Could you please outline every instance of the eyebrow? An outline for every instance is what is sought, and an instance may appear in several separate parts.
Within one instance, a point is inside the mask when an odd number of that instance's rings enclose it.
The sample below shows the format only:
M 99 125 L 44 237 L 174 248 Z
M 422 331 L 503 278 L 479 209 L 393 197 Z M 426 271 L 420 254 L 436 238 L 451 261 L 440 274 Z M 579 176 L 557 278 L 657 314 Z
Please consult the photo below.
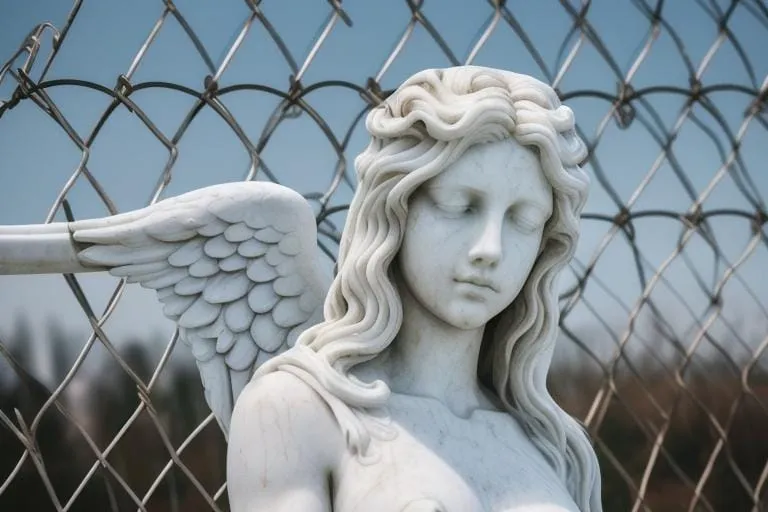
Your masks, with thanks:
M 553 208 L 553 204 L 550 208 L 546 198 L 536 197 L 537 198 L 523 197 L 513 204 L 525 207 L 532 207 L 547 215 L 551 215 Z M 433 190 L 436 190 L 452 188 L 458 188 L 466 190 L 478 196 L 483 197 L 487 195 L 486 191 L 467 183 L 458 183 L 447 185 L 443 185 L 435 183 L 426 184 L 426 188 Z M 554 198 L 552 198 L 553 202 L 554 205 Z
M 425 185 L 426 187 L 432 190 L 436 190 L 454 188 L 460 189 L 467 190 L 476 195 L 480 196 L 484 196 L 488 193 L 484 190 L 476 187 L 470 184 L 461 183 L 457 183 L 448 185 L 433 183 Z

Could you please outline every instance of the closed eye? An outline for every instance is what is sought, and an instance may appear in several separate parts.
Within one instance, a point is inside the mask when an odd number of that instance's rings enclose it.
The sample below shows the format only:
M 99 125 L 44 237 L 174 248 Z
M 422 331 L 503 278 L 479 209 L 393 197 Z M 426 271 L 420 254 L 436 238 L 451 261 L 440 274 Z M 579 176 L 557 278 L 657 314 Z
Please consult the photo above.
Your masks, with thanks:
M 522 208 L 520 209 L 512 209 L 508 215 L 509 220 L 516 226 L 526 232 L 531 233 L 543 228 L 548 219 L 540 212 L 538 208 Z
M 530 219 L 524 217 L 512 218 L 512 220 L 516 226 L 520 227 L 524 231 L 529 232 L 533 232 L 537 230 L 541 227 L 541 224 Z
M 469 204 L 456 204 L 444 203 L 433 201 L 433 202 L 437 208 L 447 213 L 452 214 L 466 214 L 473 213 L 476 209 L 475 205 Z
M 445 213 L 454 216 L 470 214 L 478 210 L 478 200 L 464 190 L 458 190 L 447 187 L 431 187 L 427 189 L 429 198 L 431 202 L 436 208 Z

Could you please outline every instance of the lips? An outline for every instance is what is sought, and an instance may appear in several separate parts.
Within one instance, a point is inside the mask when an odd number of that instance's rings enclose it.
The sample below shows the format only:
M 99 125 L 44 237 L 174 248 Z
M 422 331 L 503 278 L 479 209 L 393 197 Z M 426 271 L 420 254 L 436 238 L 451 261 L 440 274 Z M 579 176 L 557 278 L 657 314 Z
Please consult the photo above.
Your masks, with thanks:
M 453 279 L 459 283 L 471 284 L 480 287 L 487 288 L 493 291 L 498 292 L 497 288 L 492 281 L 488 279 L 481 276 L 469 275 L 471 276 L 464 276 Z

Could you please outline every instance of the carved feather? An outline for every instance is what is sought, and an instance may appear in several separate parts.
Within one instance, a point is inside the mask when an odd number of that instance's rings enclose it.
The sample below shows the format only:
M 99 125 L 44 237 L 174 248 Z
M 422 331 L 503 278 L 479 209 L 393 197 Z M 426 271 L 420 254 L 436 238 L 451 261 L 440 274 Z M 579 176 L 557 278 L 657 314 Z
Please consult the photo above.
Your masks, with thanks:
M 171 295 L 166 298 L 161 300 L 164 304 L 163 312 L 165 316 L 176 320 L 181 315 L 192 305 L 196 299 L 194 296 Z
M 239 371 L 243 371 L 252 367 L 259 349 L 247 333 L 241 333 L 236 335 L 234 344 L 230 351 L 226 354 L 225 358 L 227 365 L 231 368 Z
M 197 362 L 208 402 L 226 436 L 235 400 L 250 378 L 256 366 L 293 345 L 302 331 L 322 318 L 322 303 L 331 279 L 320 270 L 315 219 L 311 207 L 298 193 L 278 185 L 262 181 L 217 185 L 165 200 L 137 211 L 106 218 L 77 222 L 70 224 L 75 241 L 92 244 L 77 255 L 82 262 L 109 268 L 112 274 L 157 290 L 165 315 L 178 323 L 181 338 L 190 348 Z
M 292 274 L 287 276 L 277 278 L 273 284 L 274 291 L 279 295 L 283 297 L 291 297 L 300 295 L 304 291 L 306 284 L 297 274 Z
M 224 232 L 224 236 L 227 241 L 232 242 L 242 242 L 249 239 L 253 237 L 254 231 L 253 229 L 249 227 L 243 222 L 238 222 L 228 227 Z
M 208 282 L 208 278 L 202 277 L 196 277 L 189 275 L 177 283 L 173 288 L 174 292 L 180 295 L 195 295 L 201 293 L 205 288 Z
M 253 282 L 262 283 L 271 281 L 278 277 L 278 274 L 275 268 L 268 263 L 265 258 L 256 258 L 248 266 L 247 271 L 247 275 Z
M 290 298 L 283 298 L 277 303 L 273 311 L 272 315 L 276 324 L 282 327 L 289 328 L 293 327 L 307 320 L 309 315 L 300 308 L 299 303 L 299 298 L 295 297 Z
M 233 272 L 247 268 L 248 259 L 238 254 L 233 254 L 219 261 L 219 265 L 220 269 L 226 272 Z
M 250 307 L 255 313 L 263 314 L 272 310 L 278 302 L 280 298 L 274 291 L 272 284 L 268 283 L 259 283 L 253 287 L 248 295 L 248 303 Z
M 148 278 L 138 280 L 144 286 L 151 289 L 156 289 L 174 285 L 189 275 L 184 269 L 173 268 L 169 266 L 166 270 L 152 275 Z
M 259 230 L 254 233 L 254 238 L 257 240 L 268 243 L 278 243 L 282 239 L 284 235 L 271 227 L 266 227 Z
M 274 320 L 270 314 L 264 314 L 262 315 L 257 315 L 252 323 L 250 330 L 251 335 L 260 348 L 268 352 L 276 352 L 285 344 L 287 331 L 276 324 Z
M 205 254 L 212 258 L 219 259 L 225 258 L 235 253 L 237 249 L 237 245 L 231 242 L 227 241 L 223 234 L 207 240 L 204 246 L 204 250 Z
M 188 267 L 188 271 L 191 276 L 198 277 L 209 277 L 218 273 L 220 270 L 216 260 L 204 255 L 201 258 Z
M 178 267 L 186 267 L 191 265 L 203 257 L 203 249 L 206 239 L 198 237 L 187 242 L 177 249 L 174 250 L 167 260 L 170 265 Z
M 243 273 L 232 273 L 220 272 L 211 278 L 203 292 L 203 298 L 208 302 L 214 304 L 224 304 L 233 302 L 245 296 L 253 285 Z
M 207 237 L 211 237 L 219 235 L 223 233 L 231 225 L 216 218 L 212 218 L 208 223 L 198 228 L 197 232 L 201 235 Z
M 227 305 L 224 314 L 224 320 L 227 327 L 230 331 L 237 333 L 248 330 L 256 313 L 249 307 L 248 299 L 244 297 L 239 300 Z
M 248 258 L 252 258 L 264 255 L 267 251 L 269 249 L 269 245 L 266 244 L 255 239 L 250 239 L 241 243 L 238 247 L 238 253 L 242 256 Z
M 217 340 L 215 345 L 216 351 L 220 354 L 224 354 L 228 352 L 234 345 L 236 340 L 236 336 L 233 332 L 228 330 L 224 330 L 219 336 Z
M 208 303 L 203 297 L 198 297 L 195 301 L 178 320 L 179 326 L 190 329 L 207 325 L 213 322 L 218 316 L 221 309 L 221 305 Z

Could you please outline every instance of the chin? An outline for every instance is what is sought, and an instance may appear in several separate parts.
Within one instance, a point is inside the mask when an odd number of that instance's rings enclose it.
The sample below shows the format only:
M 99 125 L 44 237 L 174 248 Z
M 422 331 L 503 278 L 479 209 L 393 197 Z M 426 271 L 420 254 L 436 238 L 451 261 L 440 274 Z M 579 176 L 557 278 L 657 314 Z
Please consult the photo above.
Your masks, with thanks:
M 453 326 L 461 330 L 473 330 L 484 327 L 487 322 L 479 322 L 472 320 L 453 322 Z
M 484 327 L 494 316 L 489 316 L 487 312 L 479 313 L 462 312 L 462 313 L 447 314 L 445 319 L 449 324 L 458 329 L 463 330 L 472 330 Z

